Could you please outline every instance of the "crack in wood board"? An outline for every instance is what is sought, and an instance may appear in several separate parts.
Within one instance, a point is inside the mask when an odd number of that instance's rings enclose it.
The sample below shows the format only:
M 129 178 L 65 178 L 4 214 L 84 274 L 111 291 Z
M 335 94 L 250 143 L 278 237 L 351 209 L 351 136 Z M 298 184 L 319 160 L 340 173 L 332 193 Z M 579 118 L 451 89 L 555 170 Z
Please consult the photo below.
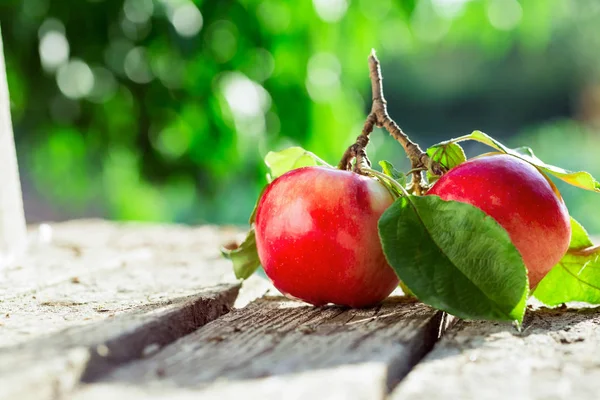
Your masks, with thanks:
M 98 379 L 118 366 L 157 351 L 162 347 L 191 332 L 231 310 L 239 289 L 239 285 L 222 285 L 204 290 L 195 296 L 169 300 L 172 304 L 165 306 L 163 302 L 156 305 L 145 305 L 137 310 L 96 324 L 75 328 L 5 349 L 0 354 L 0 399 L 26 398 L 51 399 L 63 396 L 73 390 L 79 383 Z
M 401 298 L 390 298 L 377 308 L 365 309 L 346 309 L 338 307 L 314 307 L 280 297 L 259 299 L 244 309 L 234 311 L 165 347 L 149 358 L 135 361 L 114 370 L 96 382 L 81 388 L 72 398 L 90 399 L 111 396 L 118 398 L 234 398 L 245 397 L 267 399 L 275 398 L 364 399 L 384 398 L 389 391 L 434 344 L 438 337 L 443 314 L 423 304 Z
M 600 308 L 570 309 L 554 309 L 541 308 L 527 312 L 522 333 L 507 323 L 476 321 L 460 321 L 450 328 L 434 348 L 406 377 L 391 393 L 389 400 L 470 399 L 563 400 L 595 400 L 599 398 L 598 392 L 600 375 Z

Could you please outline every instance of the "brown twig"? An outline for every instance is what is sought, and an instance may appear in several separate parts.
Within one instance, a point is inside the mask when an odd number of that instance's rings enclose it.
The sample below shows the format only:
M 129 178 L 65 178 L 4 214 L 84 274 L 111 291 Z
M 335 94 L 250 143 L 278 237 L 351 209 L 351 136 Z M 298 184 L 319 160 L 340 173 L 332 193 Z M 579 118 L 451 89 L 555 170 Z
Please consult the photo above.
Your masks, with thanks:
M 385 128 L 403 147 L 411 163 L 411 170 L 413 170 L 412 188 L 416 195 L 423 194 L 425 182 L 425 172 L 428 168 L 433 174 L 440 175 L 444 172 L 438 163 L 433 162 L 426 153 L 421 150 L 418 144 L 414 143 L 391 118 L 388 114 L 386 101 L 383 94 L 382 79 L 380 64 L 373 49 L 369 57 L 369 67 L 373 98 L 372 107 L 361 133 L 357 138 L 355 143 L 346 150 L 337 168 L 348 170 L 352 169 L 352 161 L 355 160 L 354 171 L 360 174 L 364 167 L 371 165 L 365 150 L 369 141 L 369 135 L 375 126 Z
M 600 245 L 591 245 L 593 246 L 585 247 L 585 248 L 569 250 L 568 254 L 572 255 L 581 256 L 589 256 L 600 253 Z

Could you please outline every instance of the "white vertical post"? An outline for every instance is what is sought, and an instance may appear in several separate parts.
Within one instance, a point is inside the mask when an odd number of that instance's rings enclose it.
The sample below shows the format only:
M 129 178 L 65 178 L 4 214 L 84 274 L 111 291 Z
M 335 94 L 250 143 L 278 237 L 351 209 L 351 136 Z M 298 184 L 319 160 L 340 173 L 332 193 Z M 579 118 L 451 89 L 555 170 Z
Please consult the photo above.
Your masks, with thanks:
M 0 268 L 10 263 L 17 254 L 24 250 L 26 243 L 26 228 L 16 154 L 11 121 L 9 97 L 5 66 L 2 36 L 0 30 Z

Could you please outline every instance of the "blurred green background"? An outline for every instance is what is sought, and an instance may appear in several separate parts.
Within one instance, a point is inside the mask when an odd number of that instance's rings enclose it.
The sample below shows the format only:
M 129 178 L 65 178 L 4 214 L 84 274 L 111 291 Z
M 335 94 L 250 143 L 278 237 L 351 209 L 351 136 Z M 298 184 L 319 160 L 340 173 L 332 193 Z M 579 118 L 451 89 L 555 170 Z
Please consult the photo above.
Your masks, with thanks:
M 366 56 L 375 47 L 382 63 L 390 114 L 422 147 L 479 129 L 513 146 L 530 145 L 544 161 L 573 169 L 585 169 L 600 177 L 598 125 L 600 121 L 600 2 L 596 0 L 205 0 L 1 0 L 0 19 L 6 54 L 12 113 L 28 222 L 95 216 L 124 220 L 145 220 L 196 223 L 245 223 L 266 178 L 261 158 L 269 151 L 299 144 L 334 164 L 359 132 L 371 102 Z M 559 184 L 572 214 L 592 232 L 600 232 L 600 196 Z M 372 160 L 389 159 L 405 170 L 409 167 L 401 148 L 382 131 L 374 131 L 369 152 Z M 483 150 L 475 145 L 466 146 L 471 155 Z

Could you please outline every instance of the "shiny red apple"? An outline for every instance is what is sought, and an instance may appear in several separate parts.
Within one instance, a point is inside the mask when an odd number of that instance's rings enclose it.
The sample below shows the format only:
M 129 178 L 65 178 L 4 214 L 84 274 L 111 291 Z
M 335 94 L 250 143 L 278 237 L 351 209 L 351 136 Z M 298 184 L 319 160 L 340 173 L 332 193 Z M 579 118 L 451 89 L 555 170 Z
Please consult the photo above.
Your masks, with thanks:
M 256 243 L 261 264 L 276 288 L 285 294 L 318 306 L 330 303 L 353 307 L 363 307 L 376 304 L 388 296 L 398 285 L 398 278 L 385 259 L 379 239 L 377 225 L 379 217 L 393 202 L 393 198 L 385 187 L 376 180 L 351 172 L 322 167 L 306 167 L 293 170 L 276 179 L 267 187 L 258 204 L 255 223 Z
M 472 159 L 452 169 L 436 182 L 427 194 L 440 196 L 443 200 L 454 200 L 470 204 L 482 210 L 497 221 L 508 233 L 511 240 L 521 255 L 527 268 L 530 286 L 532 290 L 562 257 L 568 249 L 571 233 L 569 213 L 562 198 L 552 183 L 534 166 L 513 156 L 502 154 L 496 154 Z

